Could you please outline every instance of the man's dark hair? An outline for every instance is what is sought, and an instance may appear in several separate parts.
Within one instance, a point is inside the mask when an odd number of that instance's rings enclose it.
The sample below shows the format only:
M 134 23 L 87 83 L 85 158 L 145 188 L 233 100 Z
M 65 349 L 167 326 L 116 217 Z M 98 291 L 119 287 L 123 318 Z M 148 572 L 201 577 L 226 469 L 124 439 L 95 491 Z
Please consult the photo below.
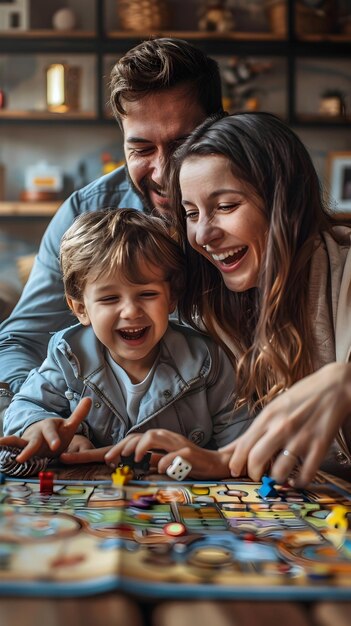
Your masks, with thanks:
M 200 50 L 184 40 L 172 38 L 159 38 L 145 41 L 127 52 L 115 65 L 112 71 L 110 84 L 111 90 L 110 102 L 114 115 L 119 122 L 126 113 L 124 103 L 138 100 L 151 93 L 164 90 L 181 85 L 188 85 L 195 98 L 203 109 L 205 114 L 209 115 L 222 111 L 221 79 L 217 62 L 206 55 Z

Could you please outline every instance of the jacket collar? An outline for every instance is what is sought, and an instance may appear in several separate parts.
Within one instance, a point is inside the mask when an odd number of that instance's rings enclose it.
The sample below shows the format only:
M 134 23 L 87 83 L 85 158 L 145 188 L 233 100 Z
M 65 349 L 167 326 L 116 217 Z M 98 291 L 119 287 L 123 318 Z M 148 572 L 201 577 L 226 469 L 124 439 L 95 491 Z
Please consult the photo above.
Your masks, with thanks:
M 205 376 L 209 373 L 212 363 L 210 351 L 207 345 L 208 339 L 190 328 L 170 322 L 169 326 L 160 343 L 160 360 L 176 369 L 180 378 L 186 387 L 196 378 Z M 91 326 L 86 327 L 78 324 L 63 331 L 61 337 L 63 341 L 61 348 L 70 362 L 77 376 L 82 379 L 95 380 L 99 372 L 105 368 L 106 361 L 104 356 L 105 348 L 96 337 Z

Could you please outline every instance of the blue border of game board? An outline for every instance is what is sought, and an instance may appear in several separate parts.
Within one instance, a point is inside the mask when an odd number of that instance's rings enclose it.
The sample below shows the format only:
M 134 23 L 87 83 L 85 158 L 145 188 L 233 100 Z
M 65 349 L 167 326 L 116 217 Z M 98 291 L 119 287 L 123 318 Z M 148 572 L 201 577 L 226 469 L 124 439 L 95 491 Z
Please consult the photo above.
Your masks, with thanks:
M 310 601 L 319 599 L 338 601 L 351 600 L 351 588 L 342 588 L 323 585 L 314 587 L 293 587 L 287 586 L 265 587 L 229 587 L 221 586 L 180 584 L 152 583 L 141 583 L 134 580 L 123 580 L 120 584 L 113 578 L 109 577 L 104 579 L 82 583 L 62 583 L 44 582 L 22 583 L 14 582 L 1 584 L 0 595 L 38 597 L 42 596 L 63 597 L 80 597 L 115 591 L 124 592 L 135 596 L 153 599 L 176 599 L 180 597 L 184 599 L 239 600 L 287 600 Z

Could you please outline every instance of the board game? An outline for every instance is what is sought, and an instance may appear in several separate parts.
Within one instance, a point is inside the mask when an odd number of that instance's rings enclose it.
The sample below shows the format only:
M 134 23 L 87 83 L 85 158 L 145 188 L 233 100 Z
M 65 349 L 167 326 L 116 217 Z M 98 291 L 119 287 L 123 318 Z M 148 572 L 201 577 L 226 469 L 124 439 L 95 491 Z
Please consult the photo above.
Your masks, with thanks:
M 118 589 L 142 597 L 165 597 L 235 599 L 351 599 L 351 502 L 349 491 L 328 479 L 313 484 L 303 491 L 295 491 L 288 487 L 279 487 L 277 498 L 263 498 L 257 493 L 261 484 L 248 481 L 198 482 L 159 482 L 133 481 L 124 486 L 115 486 L 109 481 L 69 482 L 61 480 L 55 481 L 53 495 L 40 494 L 39 480 L 7 479 L 0 486 L 0 593 L 4 595 L 25 595 L 80 596 Z M 325 519 L 340 506 L 345 507 L 343 521 L 332 526 Z

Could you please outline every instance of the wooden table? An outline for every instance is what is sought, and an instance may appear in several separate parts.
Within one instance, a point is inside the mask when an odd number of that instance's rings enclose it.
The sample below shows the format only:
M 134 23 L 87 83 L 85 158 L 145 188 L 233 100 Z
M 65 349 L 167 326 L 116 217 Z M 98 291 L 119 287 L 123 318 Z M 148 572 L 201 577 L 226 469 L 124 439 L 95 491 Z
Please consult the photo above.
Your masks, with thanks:
M 277 626 L 351 626 L 351 602 L 321 602 L 307 603 L 301 602 L 223 601 L 177 600 L 156 602 L 152 601 L 140 602 L 123 594 L 113 592 L 84 598 L 0 598 L 0 626 Z M 60 467 L 56 470 L 59 478 L 71 480 L 108 479 L 112 473 L 106 466 L 98 464 L 86 466 Z
M 110 593 L 82 599 L 20 598 L 0 599 L 0 626 L 181 626 L 275 626 L 280 623 L 286 626 L 350 626 L 351 603 L 315 603 L 311 605 L 300 603 L 276 602 L 251 602 L 177 601 L 157 603 L 148 605 L 139 604 L 125 596 Z

